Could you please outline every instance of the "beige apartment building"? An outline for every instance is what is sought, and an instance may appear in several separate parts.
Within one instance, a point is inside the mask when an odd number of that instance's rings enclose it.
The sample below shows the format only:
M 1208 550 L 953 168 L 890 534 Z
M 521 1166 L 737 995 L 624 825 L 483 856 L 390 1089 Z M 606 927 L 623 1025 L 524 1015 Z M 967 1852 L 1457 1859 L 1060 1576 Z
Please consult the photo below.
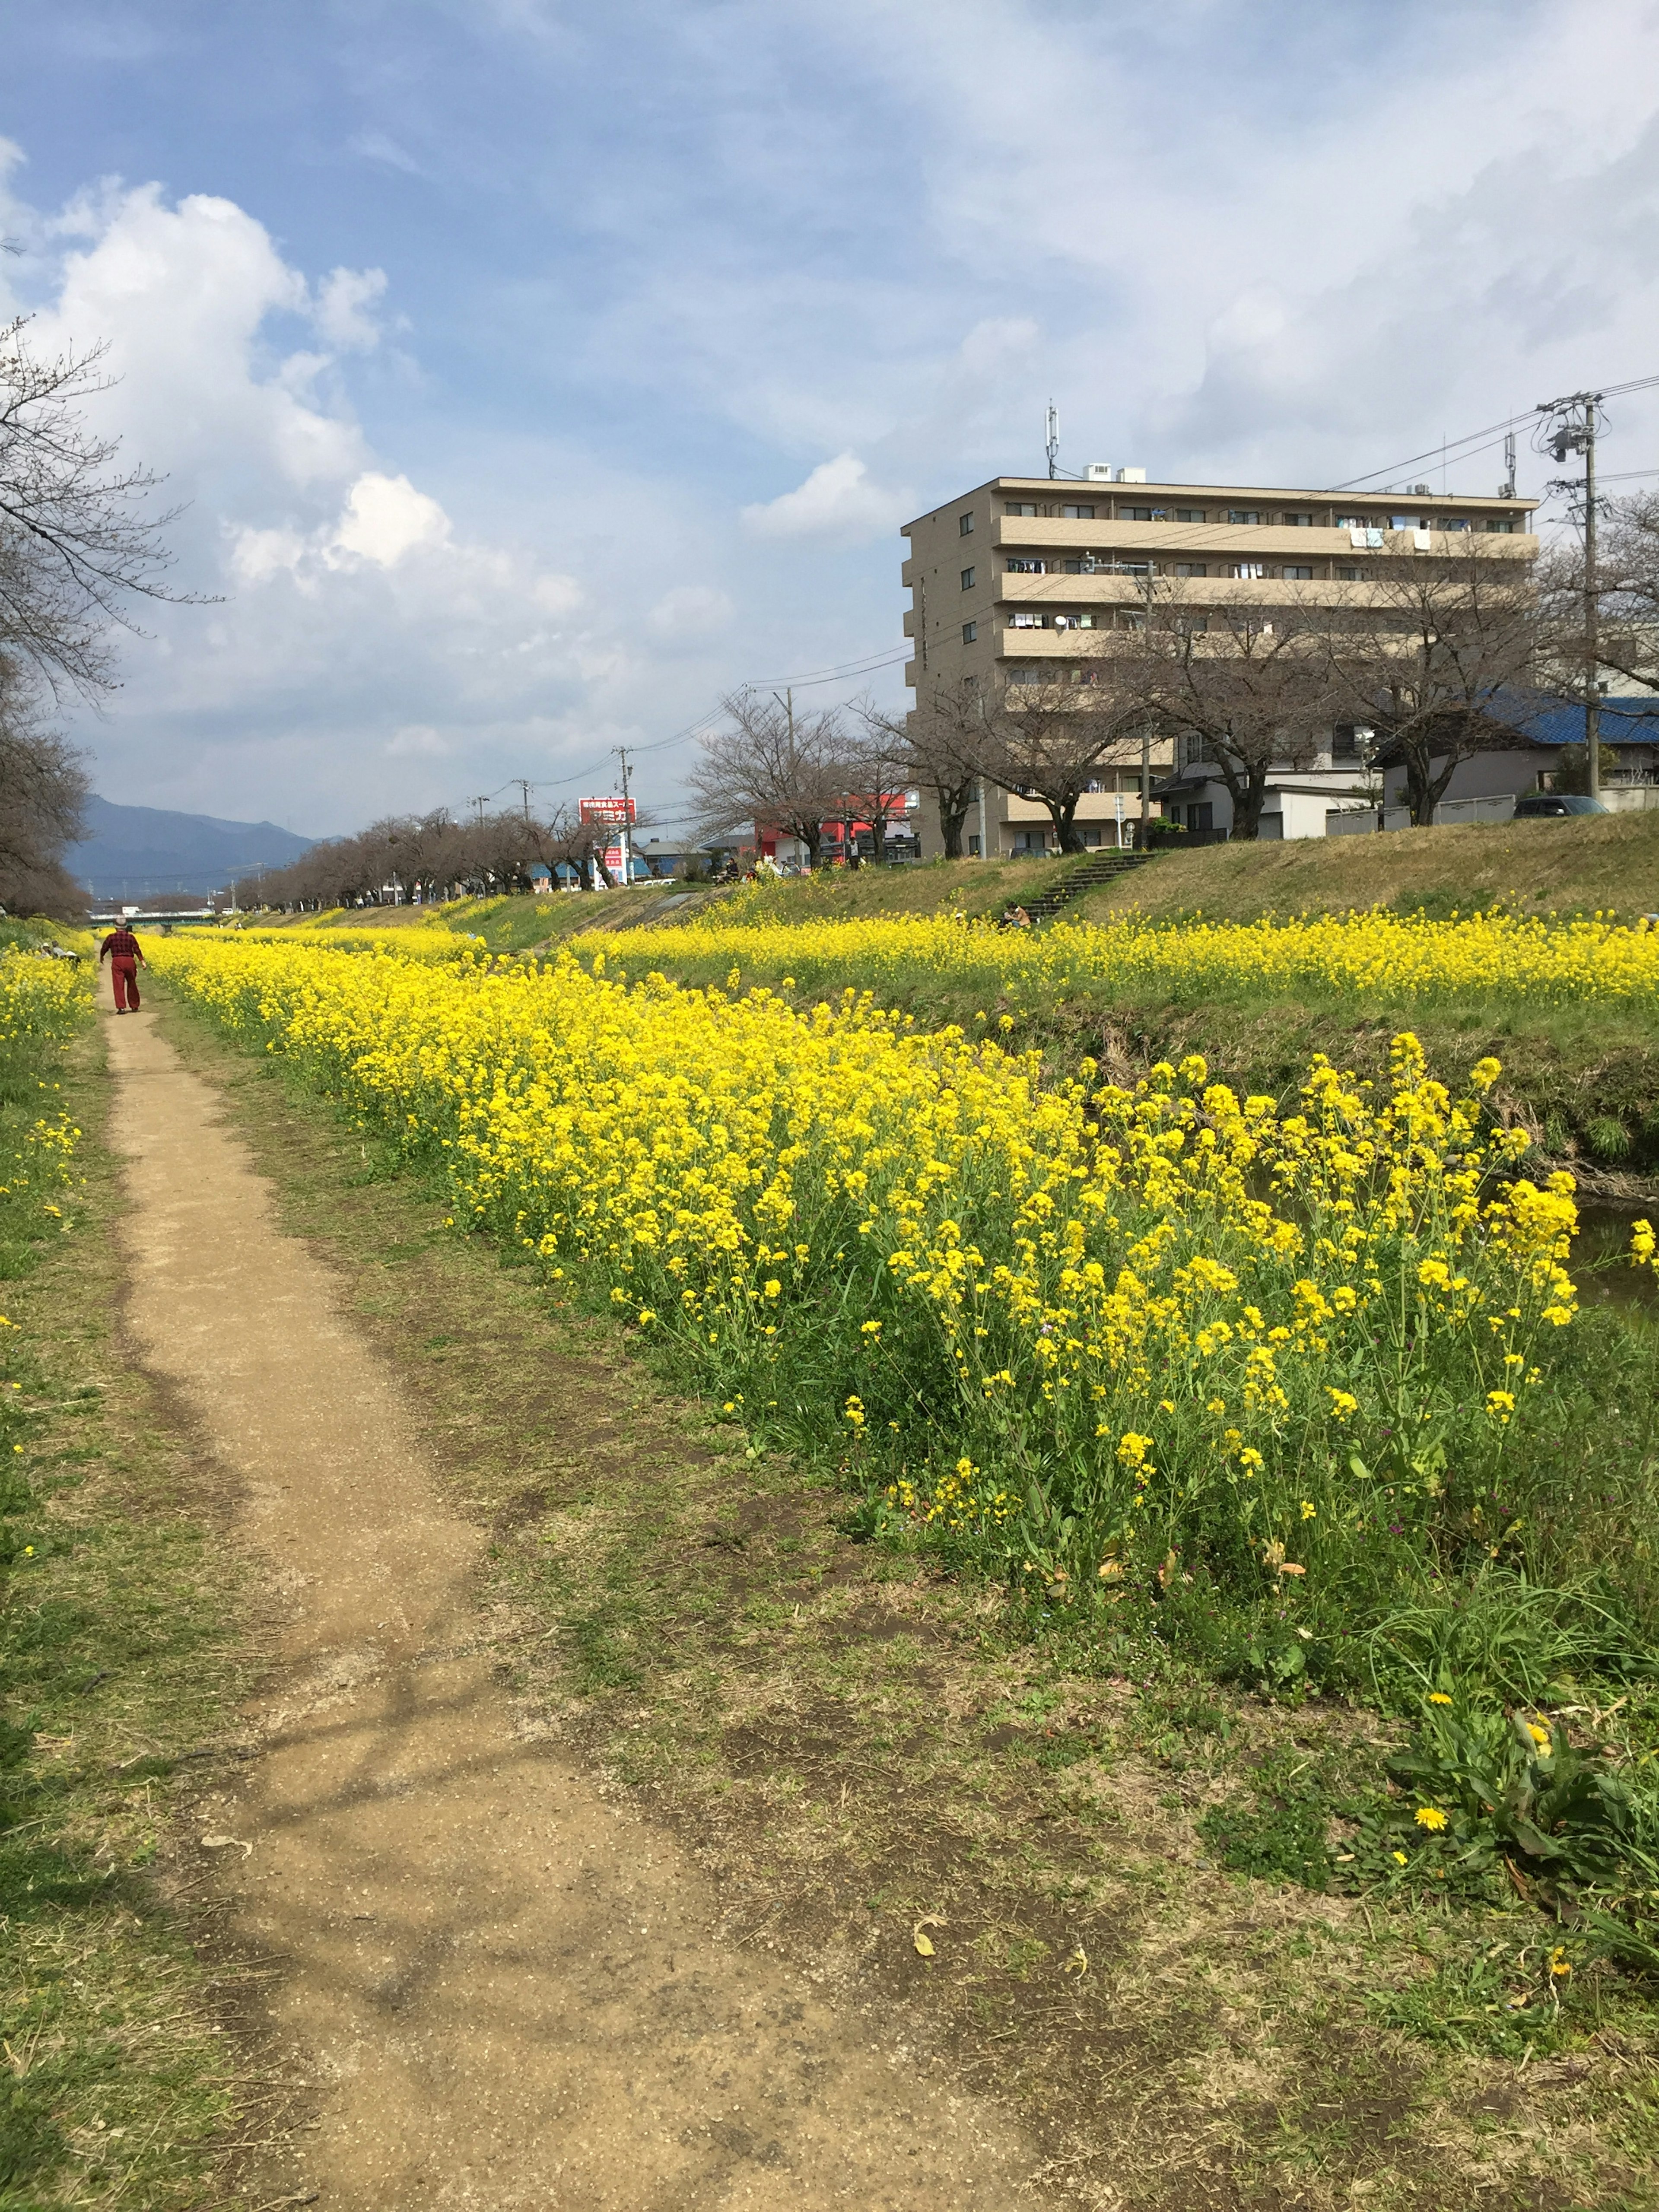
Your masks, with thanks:
M 1533 498 L 1434 495 L 1424 483 L 1404 492 L 1353 494 L 1270 487 L 1146 483 L 1144 470 L 1094 465 L 1082 481 L 1000 477 L 903 526 L 910 547 L 901 574 L 913 599 L 903 625 L 915 648 L 905 679 L 917 694 L 970 677 L 993 697 L 1023 682 L 1052 684 L 1085 663 L 1090 632 L 1137 625 L 1161 580 L 1200 611 L 1205 600 L 1259 595 L 1265 606 L 1351 594 L 1391 564 L 1455 550 L 1460 532 L 1496 538 L 1520 561 L 1536 557 Z M 1327 814 L 1357 790 L 1352 740 L 1334 731 L 1330 751 L 1270 793 L 1264 835 L 1324 835 Z M 1167 738 L 1153 740 L 1147 757 L 1105 770 L 1078 809 L 1085 843 L 1111 846 L 1143 812 L 1143 787 L 1184 777 Z M 1054 848 L 1042 804 L 988 787 L 964 830 L 968 850 L 994 856 Z M 1184 803 L 1171 792 L 1162 803 L 1190 829 L 1226 829 L 1225 789 L 1197 776 Z M 924 858 L 943 851 L 937 808 L 924 793 L 918 827 Z

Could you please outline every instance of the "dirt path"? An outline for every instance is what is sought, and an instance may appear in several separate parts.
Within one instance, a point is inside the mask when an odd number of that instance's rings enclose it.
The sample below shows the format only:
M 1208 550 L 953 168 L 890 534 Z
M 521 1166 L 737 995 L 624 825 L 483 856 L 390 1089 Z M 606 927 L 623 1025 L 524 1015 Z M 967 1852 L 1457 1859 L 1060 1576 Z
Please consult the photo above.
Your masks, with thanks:
M 818 2000 L 805 1978 L 720 1945 L 707 1881 L 668 1842 L 604 1796 L 557 1745 L 523 1739 L 485 1659 L 470 1650 L 480 1534 L 441 1503 L 389 1376 L 341 1309 L 334 1279 L 274 1222 L 269 1189 L 223 1122 L 220 1100 L 143 1014 L 108 1025 L 130 1190 L 131 1323 L 147 1362 L 179 1395 L 244 1497 L 246 1534 L 266 1560 L 283 1606 L 282 1667 L 249 1720 L 260 1751 L 202 1831 L 230 1838 L 235 1935 L 285 1969 L 269 1986 L 271 2024 L 319 2085 L 319 2126 L 270 2182 L 350 2212 L 460 2207 L 690 2212 L 717 2207 L 988 2211 L 1030 2201 L 1035 2153 L 1011 2121 Z

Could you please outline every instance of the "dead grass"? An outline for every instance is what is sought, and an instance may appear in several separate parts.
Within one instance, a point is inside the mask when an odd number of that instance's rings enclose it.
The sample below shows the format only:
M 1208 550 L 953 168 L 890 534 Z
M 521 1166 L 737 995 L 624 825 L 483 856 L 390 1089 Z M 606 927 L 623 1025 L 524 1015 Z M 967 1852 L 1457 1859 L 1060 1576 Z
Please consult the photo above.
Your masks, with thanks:
M 680 1838 L 714 1877 L 728 1939 L 799 1961 L 827 1992 L 878 2019 L 895 2014 L 948 2054 L 963 2082 L 1012 2098 L 1048 2145 L 1050 2185 L 1080 2202 L 1133 2212 L 1346 2207 L 1648 2205 L 1656 2130 L 1644 2014 L 1619 2014 L 1598 2033 L 1568 2021 L 1516 2081 L 1516 2057 L 1379 2026 L 1376 2006 L 1468 1954 L 1536 1933 L 1525 1913 L 1376 1912 L 1358 1903 L 1231 1876 L 1205 1863 L 1196 1816 L 1281 1752 L 1352 1761 L 1370 1724 L 1346 1711 L 1285 1711 L 1223 1695 L 1152 1648 L 1085 1631 L 1032 1643 L 999 1590 L 945 1578 L 842 1533 L 842 1494 L 788 1464 L 750 1455 L 740 1434 L 658 1386 L 611 1322 L 553 1302 L 534 1274 L 445 1231 L 436 1195 L 384 1170 L 376 1152 L 330 1109 L 169 1008 L 166 1016 L 191 1062 L 221 1081 L 294 1230 L 340 1271 L 357 1312 L 397 1370 L 456 1503 L 493 1532 L 483 1617 L 531 1731 L 556 1729 Z

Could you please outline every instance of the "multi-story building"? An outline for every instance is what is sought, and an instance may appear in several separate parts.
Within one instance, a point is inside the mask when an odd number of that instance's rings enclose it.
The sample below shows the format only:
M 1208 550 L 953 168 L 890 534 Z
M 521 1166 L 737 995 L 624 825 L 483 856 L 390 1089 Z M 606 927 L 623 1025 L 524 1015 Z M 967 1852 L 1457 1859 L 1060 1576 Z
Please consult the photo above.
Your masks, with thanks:
M 1406 494 L 1146 483 L 1144 470 L 1095 465 L 1082 481 L 1000 477 L 908 523 L 902 580 L 913 596 L 903 625 L 915 648 L 905 678 L 919 696 L 969 678 L 993 697 L 1024 682 L 1049 685 L 1085 667 L 1092 631 L 1137 626 L 1162 579 L 1194 607 L 1244 596 L 1269 606 L 1352 599 L 1394 564 L 1455 550 L 1461 532 L 1477 532 L 1521 562 L 1536 556 L 1533 498 L 1436 496 L 1422 483 Z M 1178 761 L 1169 738 L 1153 738 L 1146 755 L 1104 769 L 1078 809 L 1085 843 L 1111 845 L 1144 811 L 1179 812 L 1184 827 L 1224 830 L 1231 825 L 1224 786 L 1195 774 L 1202 760 Z M 1264 835 L 1323 835 L 1327 813 L 1364 803 L 1352 732 L 1333 732 L 1332 746 L 1314 768 L 1288 772 L 1270 793 Z M 1039 802 L 988 786 L 967 823 L 967 849 L 993 856 L 1054 848 L 1047 811 Z M 943 850 L 937 810 L 925 795 L 918 830 L 924 858 Z

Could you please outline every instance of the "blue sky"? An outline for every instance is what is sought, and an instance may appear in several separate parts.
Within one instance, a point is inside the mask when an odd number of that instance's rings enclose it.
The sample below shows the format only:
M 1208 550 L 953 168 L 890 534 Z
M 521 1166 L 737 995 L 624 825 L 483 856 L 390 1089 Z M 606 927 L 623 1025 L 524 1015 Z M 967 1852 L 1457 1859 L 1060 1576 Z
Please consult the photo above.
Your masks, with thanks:
M 1570 387 L 1659 371 L 1659 10 L 1634 0 L 963 0 L 403 4 L 64 3 L 10 16 L 0 133 L 10 143 L 0 229 L 24 249 L 0 274 L 45 345 L 107 337 L 120 380 L 100 415 L 191 504 L 177 532 L 179 579 L 220 604 L 166 610 L 125 647 L 125 686 L 100 715 L 74 714 L 106 796 L 330 831 L 536 777 L 547 799 L 610 786 L 609 747 L 643 746 L 641 791 L 671 819 L 691 741 L 661 747 L 732 687 L 899 651 L 898 522 L 994 471 L 1040 467 L 1042 405 L 1060 404 L 1064 462 L 1134 461 L 1154 474 L 1304 483 L 1344 481 Z M 1615 411 L 1607 467 L 1659 463 L 1659 409 L 1635 398 Z M 1496 485 L 1490 453 L 1448 479 L 1453 490 Z M 896 701 L 898 668 L 867 680 Z

